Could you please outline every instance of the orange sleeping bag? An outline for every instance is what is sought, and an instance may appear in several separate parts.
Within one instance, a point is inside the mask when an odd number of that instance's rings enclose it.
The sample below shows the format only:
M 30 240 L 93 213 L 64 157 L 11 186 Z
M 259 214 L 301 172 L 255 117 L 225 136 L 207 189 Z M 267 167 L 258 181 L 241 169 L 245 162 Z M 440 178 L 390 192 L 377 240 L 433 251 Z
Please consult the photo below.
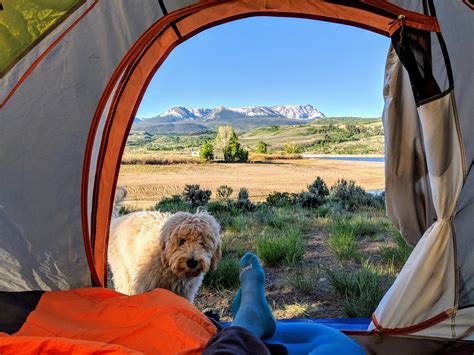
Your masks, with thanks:
M 30 313 L 19 331 L 10 336 L 0 332 L 0 354 L 48 353 L 53 354 L 63 353 L 86 354 L 201 354 L 208 341 L 217 331 L 214 325 L 193 305 L 186 300 L 166 290 L 158 289 L 141 295 L 127 296 L 108 289 L 98 288 L 87 288 L 68 291 L 51 291 L 43 294 L 35 310 Z

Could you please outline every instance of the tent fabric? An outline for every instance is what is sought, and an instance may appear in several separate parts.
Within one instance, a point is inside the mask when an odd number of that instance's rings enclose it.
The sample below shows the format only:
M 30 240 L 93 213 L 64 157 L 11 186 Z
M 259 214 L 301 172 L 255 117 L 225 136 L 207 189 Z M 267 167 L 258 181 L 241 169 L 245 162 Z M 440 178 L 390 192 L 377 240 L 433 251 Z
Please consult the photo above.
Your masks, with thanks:
M 385 189 L 387 213 L 405 238 L 411 245 L 415 245 L 434 220 L 436 216 L 429 186 L 429 178 L 423 144 L 423 140 L 421 132 L 421 126 L 407 71 L 406 71 L 392 46 L 387 57 L 385 72 L 384 95 L 385 104 L 382 116 L 384 127 L 385 153 Z
M 0 109 L 0 290 L 9 291 L 68 289 L 106 284 L 107 244 L 115 187 L 126 138 L 141 98 L 152 76 L 174 47 L 203 30 L 230 21 L 251 16 L 287 16 L 328 21 L 361 27 L 391 37 L 393 49 L 388 56 L 384 119 L 386 130 L 387 177 L 386 182 L 388 213 L 415 250 L 375 313 L 373 326 L 384 332 L 410 333 L 423 331 L 424 336 L 456 337 L 443 326 L 449 319 L 455 328 L 464 329 L 474 306 L 474 258 L 471 225 L 474 212 L 474 179 L 470 168 L 474 159 L 473 112 L 474 75 L 472 70 L 474 43 L 460 38 L 471 38 L 474 33 L 474 11 L 462 1 L 426 0 L 361 0 L 357 1 L 321 0 L 296 1 L 292 0 L 144 0 L 137 2 L 125 1 L 87 0 L 31 47 L 1 78 Z M 11 17 L 4 11 L 2 26 Z M 0 26 L 0 38 L 6 34 L 4 27 Z
M 20 57 L 44 37 L 80 5 L 85 0 L 68 0 L 48 2 L 40 2 L 25 0 L 11 0 L 3 4 L 6 11 L 0 12 L 0 21 L 3 25 L 3 29 L 0 44 L 0 77 L 21 58 Z

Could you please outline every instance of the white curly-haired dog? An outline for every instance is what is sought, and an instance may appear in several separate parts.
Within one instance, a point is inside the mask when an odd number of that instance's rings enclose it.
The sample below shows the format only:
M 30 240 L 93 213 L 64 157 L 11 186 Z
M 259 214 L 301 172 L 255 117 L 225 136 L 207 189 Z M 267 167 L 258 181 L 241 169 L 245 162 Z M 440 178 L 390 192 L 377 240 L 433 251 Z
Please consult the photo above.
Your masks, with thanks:
M 129 295 L 141 293 L 157 288 L 165 288 L 193 302 L 205 274 L 209 269 L 214 270 L 221 255 L 220 225 L 208 212 L 199 212 L 195 214 L 180 212 L 173 214 L 154 211 L 144 211 L 132 213 L 112 220 L 109 242 L 108 259 L 113 276 L 114 286 L 117 291 Z

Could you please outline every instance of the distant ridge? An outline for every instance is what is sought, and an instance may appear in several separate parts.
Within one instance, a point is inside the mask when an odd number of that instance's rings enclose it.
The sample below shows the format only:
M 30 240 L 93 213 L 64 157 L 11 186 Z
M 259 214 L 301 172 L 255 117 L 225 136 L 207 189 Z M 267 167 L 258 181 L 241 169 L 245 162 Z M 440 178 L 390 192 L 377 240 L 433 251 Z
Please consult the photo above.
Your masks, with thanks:
M 231 108 L 220 106 L 212 109 L 207 108 L 174 107 L 165 111 L 155 118 L 164 118 L 168 120 L 172 118 L 176 120 L 202 120 L 204 121 L 218 119 L 225 119 L 231 116 L 234 118 L 267 117 L 309 120 L 324 118 L 326 117 L 323 113 L 309 104 L 304 105 L 288 105 L 266 106 L 256 106 Z
M 304 105 L 285 105 L 241 107 L 231 108 L 220 106 L 212 109 L 208 108 L 175 107 L 168 109 L 156 117 L 144 119 L 136 118 L 131 130 L 142 131 L 146 131 L 161 134 L 197 133 L 215 129 L 221 125 L 232 125 L 238 132 L 246 131 L 258 127 L 270 125 L 299 125 L 317 120 L 327 118 L 323 113 L 309 104 Z

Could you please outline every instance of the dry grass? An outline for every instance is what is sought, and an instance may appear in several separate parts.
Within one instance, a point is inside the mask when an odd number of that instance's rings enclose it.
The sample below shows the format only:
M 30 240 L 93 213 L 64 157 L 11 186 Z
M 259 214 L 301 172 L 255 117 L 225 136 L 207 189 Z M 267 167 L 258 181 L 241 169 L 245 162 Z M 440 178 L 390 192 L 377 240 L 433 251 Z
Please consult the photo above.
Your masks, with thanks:
M 216 198 L 216 192 L 219 186 L 228 184 L 234 191 L 232 198 L 242 186 L 249 189 L 250 198 L 254 201 L 263 201 L 270 192 L 300 192 L 318 176 L 322 177 L 328 185 L 332 185 L 340 178 L 350 179 L 368 190 L 375 189 L 384 189 L 384 168 L 382 163 L 301 159 L 296 160 L 276 160 L 269 163 L 218 163 L 196 164 L 146 165 L 122 165 L 118 185 L 126 187 L 128 193 L 124 205 L 133 208 L 149 208 L 162 198 L 168 196 L 181 193 L 185 185 L 190 183 L 197 184 L 213 192 L 212 198 Z

